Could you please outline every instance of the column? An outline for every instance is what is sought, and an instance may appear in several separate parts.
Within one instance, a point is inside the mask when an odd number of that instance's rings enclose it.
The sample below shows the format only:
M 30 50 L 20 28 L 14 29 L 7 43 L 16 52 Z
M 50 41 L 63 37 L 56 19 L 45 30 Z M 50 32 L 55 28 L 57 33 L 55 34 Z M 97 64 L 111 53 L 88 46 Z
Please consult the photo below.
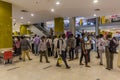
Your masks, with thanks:
M 60 17 L 59 18 L 55 18 L 54 21 L 55 26 L 54 27 L 54 34 L 58 36 L 64 33 L 64 19 Z
M 27 29 L 28 25 L 21 25 L 20 28 L 20 35 L 26 35 L 27 33 Z
M 70 18 L 70 30 L 74 36 L 76 35 L 76 31 L 75 22 L 75 17 L 71 17 L 73 18 Z
M 6 2 L 0 1 L 0 48 L 12 48 L 12 4 Z
M 100 33 L 99 28 L 99 19 L 100 18 L 96 17 L 96 21 L 95 30 L 96 35 L 99 35 L 99 31 Z

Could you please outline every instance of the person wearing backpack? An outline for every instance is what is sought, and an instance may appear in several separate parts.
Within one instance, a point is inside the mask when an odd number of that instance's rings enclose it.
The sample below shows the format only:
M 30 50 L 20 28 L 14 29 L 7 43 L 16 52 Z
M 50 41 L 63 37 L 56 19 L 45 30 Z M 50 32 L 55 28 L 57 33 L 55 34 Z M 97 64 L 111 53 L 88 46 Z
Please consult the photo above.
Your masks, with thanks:
M 107 35 L 106 38 L 106 42 L 105 51 L 106 61 L 106 65 L 107 63 L 106 69 L 109 70 L 113 69 L 113 56 L 114 50 L 110 50 L 113 49 L 114 44 L 113 46 L 113 40 L 111 35 Z
M 117 44 L 114 40 L 114 37 L 113 39 L 111 35 L 107 35 L 106 42 L 107 46 L 106 44 L 106 61 L 107 65 L 106 69 L 109 70 L 113 69 L 113 61 L 114 53 L 116 52 L 116 48 Z
M 46 42 L 48 54 L 49 57 L 52 56 L 52 38 L 51 40 L 50 35 L 46 41 L 47 43 Z
M 60 49 L 59 55 L 62 59 L 65 64 L 66 68 L 67 69 L 71 68 L 70 67 L 67 62 L 66 59 L 66 51 L 65 53 L 66 49 L 66 42 L 65 37 L 66 37 L 64 33 L 62 36 L 63 37 L 58 40 L 59 42 L 58 41 L 59 47 L 59 51 Z M 58 61 L 57 62 L 56 66 L 58 67 L 62 67 L 61 66 Z
M 76 42 L 74 36 L 73 38 L 73 34 L 70 34 L 70 35 L 67 41 L 68 42 L 69 52 L 69 59 L 70 57 L 69 61 L 74 60 L 74 54 L 75 52 L 74 51 Z

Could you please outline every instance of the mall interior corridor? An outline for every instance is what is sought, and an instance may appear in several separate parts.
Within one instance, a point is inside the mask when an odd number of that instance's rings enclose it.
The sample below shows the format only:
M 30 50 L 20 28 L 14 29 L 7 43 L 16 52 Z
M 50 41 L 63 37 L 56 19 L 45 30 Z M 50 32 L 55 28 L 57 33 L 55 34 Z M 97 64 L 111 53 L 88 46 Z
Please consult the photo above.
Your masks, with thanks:
M 91 52 L 91 59 L 90 68 L 88 68 L 84 66 L 79 65 L 79 60 L 70 61 L 68 62 L 71 67 L 71 69 L 66 69 L 64 65 L 64 63 L 61 68 L 55 66 L 57 60 L 52 57 L 49 58 L 50 62 L 51 63 L 45 63 L 45 61 L 43 58 L 43 63 L 40 63 L 39 60 L 39 56 L 35 56 L 31 54 L 32 59 L 33 59 L 32 61 L 28 61 L 24 62 L 23 61 L 19 62 L 18 58 L 15 58 L 12 65 L 10 64 L 5 64 L 7 65 L 0 64 L 0 79 L 3 80 L 120 80 L 119 78 L 120 76 L 120 70 L 117 66 L 117 54 L 114 55 L 114 69 L 109 71 L 110 70 L 106 70 L 105 67 L 105 58 L 103 58 L 104 60 L 104 65 L 102 66 L 101 66 L 97 63 L 100 61 L 95 58 L 96 54 L 95 52 Z M 105 57 L 104 53 L 103 56 Z

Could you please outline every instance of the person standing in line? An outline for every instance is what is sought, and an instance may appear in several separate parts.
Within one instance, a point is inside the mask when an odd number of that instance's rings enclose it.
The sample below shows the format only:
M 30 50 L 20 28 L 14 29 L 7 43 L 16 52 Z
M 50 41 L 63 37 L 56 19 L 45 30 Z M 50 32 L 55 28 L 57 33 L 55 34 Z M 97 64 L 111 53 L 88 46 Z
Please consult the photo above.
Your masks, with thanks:
M 110 70 L 110 56 L 111 54 L 109 50 L 109 44 L 111 39 L 111 35 L 107 35 L 106 37 L 105 46 L 105 51 L 106 61 L 106 65 L 107 63 L 106 69 Z
M 100 57 L 100 55 L 98 51 L 98 44 L 99 40 L 99 36 L 100 35 L 96 36 L 96 48 L 97 54 L 96 58 L 99 59 Z
M 31 47 L 29 43 L 25 38 L 23 35 L 21 38 L 21 42 L 20 45 L 21 43 L 22 56 L 22 60 L 25 61 L 25 55 L 27 55 L 28 59 L 31 60 L 32 60 L 30 57 L 29 52 L 31 49 Z
M 88 57 L 87 55 L 88 61 L 89 63 L 90 61 L 90 57 L 91 45 L 91 40 L 89 35 L 88 38 L 88 39 L 85 43 L 85 49 L 87 53 Z
M 38 55 L 39 54 L 38 49 L 40 41 L 40 40 L 39 36 L 35 35 L 35 37 L 33 41 L 34 43 L 34 47 L 35 55 Z
M 75 52 L 76 54 L 76 58 L 74 59 L 78 59 L 78 57 L 80 46 L 80 36 L 79 33 L 76 39 L 76 48 Z
M 48 55 L 49 57 L 53 55 L 52 52 L 52 40 L 50 36 L 49 36 L 46 41 L 47 42 L 46 45 L 47 43 L 47 47 Z
M 106 69 L 110 70 L 113 69 L 113 60 L 114 54 L 116 51 L 116 46 L 119 45 L 115 42 L 117 41 L 114 41 L 114 36 L 112 39 L 112 35 L 107 35 L 106 42 L 106 61 L 107 65 Z
M 67 62 L 66 59 L 66 51 L 65 53 L 66 49 L 66 42 L 65 37 L 66 37 L 64 33 L 62 36 L 63 37 L 58 40 L 59 42 L 58 41 L 59 45 L 59 49 L 60 51 L 59 56 L 61 57 L 65 64 L 67 69 L 71 68 L 70 67 Z M 61 66 L 58 61 L 57 62 L 56 66 L 58 67 L 62 67 Z
M 19 60 L 22 60 L 21 55 L 21 48 L 20 39 L 21 38 L 17 37 L 15 42 L 16 52 L 18 57 L 19 55 Z
M 35 54 L 34 47 L 34 37 L 32 37 L 31 41 L 32 53 Z
M 120 69 L 120 51 L 119 49 L 118 56 L 117 65 Z M 120 44 L 119 47 L 117 48 L 120 48 Z
M 46 61 L 46 63 L 51 63 L 48 61 L 47 50 L 47 44 L 45 38 L 45 36 L 43 36 L 41 37 L 40 48 L 40 61 L 42 64 L 42 57 L 44 54 Z
M 99 35 L 98 46 L 98 52 L 100 56 L 100 65 L 104 65 L 103 64 L 102 54 L 104 53 L 105 43 L 104 38 L 103 40 L 103 35 L 101 34 Z
M 85 67 L 90 67 L 88 64 L 88 60 L 87 56 L 88 56 L 86 51 L 85 48 L 85 40 L 84 42 L 85 33 L 83 33 L 82 36 L 81 41 L 80 39 L 81 45 L 81 54 L 80 61 L 80 65 L 84 65 L 82 62 L 84 56 L 85 60 Z
M 75 44 L 75 37 L 74 39 L 73 34 L 70 34 L 70 36 L 67 41 L 68 41 L 69 53 L 69 59 L 70 57 L 69 61 L 74 60 L 74 51 L 76 42 Z
M 54 58 L 57 58 L 58 56 L 58 52 L 57 43 L 58 39 L 56 35 L 53 42 L 54 44 Z

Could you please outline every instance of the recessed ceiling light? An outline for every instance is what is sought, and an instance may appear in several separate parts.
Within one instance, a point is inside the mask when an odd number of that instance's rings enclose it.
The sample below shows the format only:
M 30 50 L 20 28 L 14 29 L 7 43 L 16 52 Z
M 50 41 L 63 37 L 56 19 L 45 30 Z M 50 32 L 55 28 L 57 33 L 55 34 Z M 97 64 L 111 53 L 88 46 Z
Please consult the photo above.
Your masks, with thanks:
M 51 12 L 54 12 L 56 10 L 52 9 L 51 8 Z
M 14 23 L 16 20 L 17 19 L 13 19 Z
M 98 15 L 95 14 L 92 16 L 96 17 Z
M 57 0 L 56 5 L 60 5 L 60 2 L 58 1 Z
M 93 3 L 98 3 L 98 0 L 94 0 Z
M 32 12 L 31 14 L 32 18 L 34 15 Z
M 28 25 L 29 24 L 32 22 L 28 21 Z
M 25 19 L 22 17 L 20 17 L 20 19 Z

